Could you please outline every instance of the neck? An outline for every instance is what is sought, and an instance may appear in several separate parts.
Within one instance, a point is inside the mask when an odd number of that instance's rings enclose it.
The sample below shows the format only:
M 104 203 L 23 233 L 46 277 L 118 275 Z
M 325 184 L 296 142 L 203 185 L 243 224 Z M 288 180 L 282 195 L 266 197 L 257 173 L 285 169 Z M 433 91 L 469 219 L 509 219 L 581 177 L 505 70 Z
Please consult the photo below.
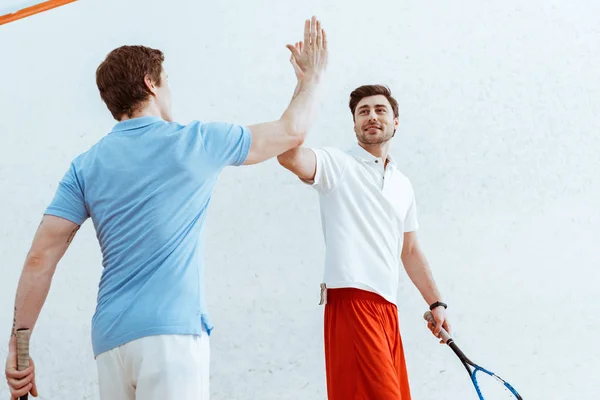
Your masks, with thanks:
M 385 165 L 387 165 L 387 158 L 389 151 L 390 144 L 390 140 L 382 143 L 374 144 L 367 144 L 360 142 L 359 143 L 360 146 L 374 156 L 380 158 L 385 161 Z
M 123 115 L 120 120 L 121 121 L 138 118 L 152 116 L 162 118 L 161 112 L 158 106 L 155 102 L 149 102 L 142 107 L 133 112 L 131 116 Z

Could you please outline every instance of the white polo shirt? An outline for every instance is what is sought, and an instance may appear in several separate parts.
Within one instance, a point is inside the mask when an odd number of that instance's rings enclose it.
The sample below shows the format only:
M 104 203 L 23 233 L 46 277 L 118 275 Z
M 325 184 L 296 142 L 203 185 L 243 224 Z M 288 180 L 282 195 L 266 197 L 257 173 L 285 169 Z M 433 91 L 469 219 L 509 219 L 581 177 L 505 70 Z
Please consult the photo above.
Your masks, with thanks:
M 317 165 L 314 181 L 305 182 L 317 190 L 319 195 L 322 226 L 326 247 L 326 256 L 323 282 L 327 288 L 357 288 L 377 293 L 390 302 L 396 305 L 404 233 L 416 230 L 418 226 L 415 196 L 410 181 L 398 169 L 392 158 L 388 155 L 388 165 L 384 170 L 384 162 L 356 144 L 346 151 L 328 147 L 315 149 Z

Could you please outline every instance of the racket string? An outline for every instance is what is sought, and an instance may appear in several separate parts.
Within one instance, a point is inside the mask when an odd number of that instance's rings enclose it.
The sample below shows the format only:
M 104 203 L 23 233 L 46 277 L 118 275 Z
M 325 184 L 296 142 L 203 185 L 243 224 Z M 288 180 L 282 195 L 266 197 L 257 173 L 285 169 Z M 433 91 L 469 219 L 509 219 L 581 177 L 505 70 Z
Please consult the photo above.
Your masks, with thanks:
M 475 371 L 474 378 L 480 394 L 484 400 L 514 400 L 518 398 L 506 387 L 502 381 L 481 371 Z

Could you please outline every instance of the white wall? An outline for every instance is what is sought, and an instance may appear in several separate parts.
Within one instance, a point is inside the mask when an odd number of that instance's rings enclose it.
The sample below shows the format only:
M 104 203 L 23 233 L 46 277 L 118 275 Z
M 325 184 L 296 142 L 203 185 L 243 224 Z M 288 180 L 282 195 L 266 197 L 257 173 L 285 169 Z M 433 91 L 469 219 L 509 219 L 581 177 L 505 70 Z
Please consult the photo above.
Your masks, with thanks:
M 70 160 L 104 136 L 114 123 L 100 100 L 94 81 L 95 69 L 109 51 L 122 44 L 144 44 L 165 50 L 178 120 L 223 120 L 245 124 L 278 118 L 293 92 L 294 79 L 285 44 L 301 39 L 303 19 L 315 13 L 322 18 L 330 38 L 331 58 L 319 119 L 307 144 L 346 146 L 354 141 L 347 99 L 351 89 L 366 83 L 390 84 L 400 104 L 401 126 L 392 148 L 417 192 L 421 225 L 420 238 L 447 301 L 458 343 L 475 359 L 514 383 L 525 399 L 593 399 L 600 393 L 597 370 L 600 303 L 596 295 L 600 274 L 600 180 L 600 75 L 600 3 L 594 0 L 386 1 L 374 2 L 333 0 L 294 2 L 228 0 L 216 2 L 107 0 L 79 2 L 0 28 L 0 193 L 0 330 L 9 333 L 16 285 L 24 257 L 41 216 Z M 226 170 L 218 183 L 207 226 L 208 299 L 216 326 L 212 340 L 212 399 L 326 399 L 322 342 L 322 308 L 317 306 L 324 251 L 316 195 L 272 161 L 263 165 Z M 86 222 L 59 267 L 32 341 L 41 399 L 74 398 L 97 399 L 96 372 L 90 344 L 90 324 L 101 266 L 92 224 Z M 476 399 L 458 359 L 428 333 L 421 318 L 426 306 L 407 278 L 403 276 L 399 296 L 401 323 L 414 399 Z M 6 385 L 0 383 L 0 398 L 8 398 Z M 0 358 L 5 359 L 6 346 L 0 346 Z

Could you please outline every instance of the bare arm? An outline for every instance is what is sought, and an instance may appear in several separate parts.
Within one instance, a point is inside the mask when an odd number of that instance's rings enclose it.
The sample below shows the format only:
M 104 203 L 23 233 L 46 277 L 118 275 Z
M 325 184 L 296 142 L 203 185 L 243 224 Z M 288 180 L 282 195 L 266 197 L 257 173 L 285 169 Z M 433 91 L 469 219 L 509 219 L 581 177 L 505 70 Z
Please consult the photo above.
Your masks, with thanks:
M 79 225 L 65 219 L 53 216 L 44 216 L 38 228 L 25 261 L 18 285 L 14 309 L 14 316 L 5 371 L 7 381 L 11 394 L 11 399 L 17 399 L 30 392 L 34 397 L 38 396 L 35 380 L 35 366 L 31 358 L 29 367 L 22 371 L 17 371 L 17 354 L 16 333 L 17 329 L 28 329 L 32 331 L 35 325 L 47 296 L 57 264 L 63 256 L 79 228 Z
M 409 277 L 421 294 L 428 306 L 438 301 L 442 301 L 441 295 L 434 280 L 432 273 L 427 260 L 418 243 L 416 232 L 406 232 L 404 235 L 404 243 L 401 256 L 402 262 Z M 436 327 L 429 323 L 428 325 L 433 334 L 438 337 L 442 326 L 449 332 L 451 332 L 450 325 L 447 319 L 445 309 L 441 306 L 433 309 L 432 313 L 436 322 Z
M 406 232 L 404 235 L 404 243 L 401 258 L 407 273 L 413 283 L 417 288 L 427 303 L 429 305 L 437 301 L 441 301 L 441 296 L 434 281 L 432 273 L 427 260 L 418 243 L 416 232 Z
M 30 249 L 27 255 L 18 285 L 15 302 L 15 311 L 11 336 L 15 335 L 16 329 L 26 328 L 32 331 L 46 299 L 55 270 L 58 263 L 65 253 L 80 226 L 65 219 L 53 216 L 45 215 L 35 235 Z
M 289 170 L 301 179 L 308 181 L 313 181 L 316 173 L 316 157 L 313 151 L 299 146 L 291 149 L 277 156 L 278 162 L 285 168 Z M 292 65 L 298 82 L 294 92 L 293 99 L 298 95 L 304 74 L 298 65 L 293 55 L 289 58 Z M 299 52 L 302 52 L 304 44 L 301 40 L 294 45 Z
M 303 143 L 307 133 L 313 124 L 316 116 L 317 103 L 321 78 L 326 68 L 328 59 L 326 32 L 321 27 L 321 22 L 314 18 L 305 21 L 304 36 L 304 44 L 302 51 L 291 45 L 287 45 L 297 65 L 303 76 L 299 81 L 289 105 L 279 120 L 248 126 L 252 134 L 252 141 L 245 165 L 255 164 L 276 156 Z
M 308 181 L 313 181 L 316 173 L 317 162 L 315 153 L 311 149 L 303 147 L 296 147 L 282 154 L 277 157 L 279 164 L 296 175 L 301 179 Z
M 249 165 L 261 162 L 276 156 L 303 143 L 307 133 L 313 123 L 316 116 L 316 110 L 320 76 L 308 76 L 298 84 L 297 92 L 280 119 L 276 121 L 252 125 L 248 127 L 252 133 L 252 141 L 248 156 L 244 164 Z

